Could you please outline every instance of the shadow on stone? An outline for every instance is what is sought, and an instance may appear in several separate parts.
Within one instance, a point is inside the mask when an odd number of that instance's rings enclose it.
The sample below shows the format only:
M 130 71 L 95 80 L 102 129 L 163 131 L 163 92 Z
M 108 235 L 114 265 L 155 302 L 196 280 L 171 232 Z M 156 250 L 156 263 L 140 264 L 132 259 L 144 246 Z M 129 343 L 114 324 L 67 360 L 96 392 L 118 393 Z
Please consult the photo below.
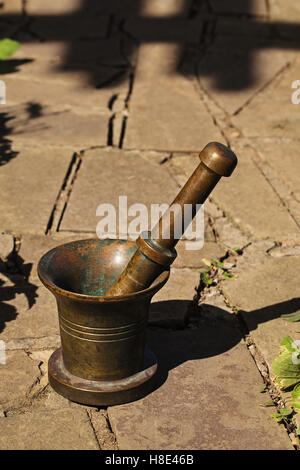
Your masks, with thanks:
M 43 116 L 43 107 L 40 103 L 36 102 L 28 102 L 26 105 L 26 112 L 28 113 L 29 119 L 34 119 Z
M 22 42 L 47 41 L 64 41 L 67 45 L 67 51 L 63 60 L 63 64 L 58 67 L 64 70 L 80 70 L 88 72 L 92 85 L 98 88 L 114 86 L 128 77 L 128 72 L 133 70 L 136 51 L 139 45 L 145 43 L 165 43 L 179 46 L 173 72 L 185 75 L 194 75 L 197 67 L 199 77 L 208 76 L 213 79 L 215 89 L 231 91 L 242 90 L 256 83 L 257 79 L 254 64 L 256 51 L 267 49 L 296 50 L 300 48 L 300 27 L 299 23 L 275 22 L 267 22 L 267 11 L 256 13 L 253 0 L 234 0 L 206 2 L 186 0 L 182 1 L 174 14 L 154 16 L 143 12 L 145 5 L 142 0 L 104 0 L 100 2 L 92 0 L 82 0 L 80 6 L 77 10 L 59 14 L 33 14 L 29 16 L 29 31 L 25 34 L 21 27 L 14 36 Z M 18 66 L 27 61 L 9 60 L 0 64 L 0 74 L 3 66 L 7 73 L 14 71 Z M 3 14 L 3 22 L 17 21 L 16 15 Z
M 11 134 L 11 129 L 7 128 L 7 123 L 14 117 L 7 114 L 9 113 L 0 113 L 0 167 L 4 165 L 17 156 L 19 152 L 13 151 L 12 148 L 12 141 L 6 137 Z
M 158 358 L 159 370 L 157 378 L 156 389 L 160 387 L 167 379 L 169 371 L 188 361 L 199 360 L 223 354 L 235 347 L 243 337 L 239 322 L 236 316 L 218 307 L 203 303 L 194 317 L 189 320 L 193 322 L 193 328 L 187 328 L 183 330 L 175 330 L 149 327 L 148 332 L 147 340 L 148 345 Z M 300 298 L 293 299 L 250 312 L 244 311 L 239 312 L 243 317 L 250 331 L 256 329 L 257 325 L 280 317 L 283 314 L 292 313 L 296 311 L 300 308 Z M 165 303 L 164 308 L 167 316 L 170 305 L 170 301 L 160 302 L 160 310 Z M 171 304 L 174 306 L 176 301 L 172 301 Z M 205 313 L 201 314 L 202 308 Z M 198 366 L 201 368 L 201 361 Z
M 32 59 L 6 59 L 8 60 L 0 61 L 0 75 L 3 75 L 18 72 L 21 65 L 32 62 L 34 60 Z
M 16 319 L 18 315 L 17 309 L 12 305 L 6 303 L 6 302 L 14 299 L 19 294 L 25 294 L 27 301 L 29 311 L 34 304 L 35 304 L 37 295 L 36 292 L 38 287 L 30 282 L 29 278 L 32 267 L 32 263 L 24 264 L 24 261 L 17 253 L 13 252 L 8 256 L 6 260 L 0 260 L 0 271 L 1 275 L 0 284 L 0 333 L 4 330 L 7 323 Z M 9 281 L 9 285 L 7 287 L 6 284 L 5 278 Z

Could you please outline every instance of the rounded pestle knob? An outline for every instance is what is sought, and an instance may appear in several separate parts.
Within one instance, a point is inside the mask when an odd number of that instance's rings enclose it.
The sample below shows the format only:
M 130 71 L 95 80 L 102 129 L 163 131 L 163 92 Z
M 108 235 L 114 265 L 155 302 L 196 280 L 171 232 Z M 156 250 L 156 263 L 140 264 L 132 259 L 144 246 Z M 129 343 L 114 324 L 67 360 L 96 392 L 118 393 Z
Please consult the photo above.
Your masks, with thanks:
M 237 158 L 231 149 L 220 143 L 215 142 L 211 142 L 201 151 L 200 155 L 200 159 L 203 164 L 212 171 L 218 175 L 222 177 L 229 177 L 234 170 L 237 164 Z

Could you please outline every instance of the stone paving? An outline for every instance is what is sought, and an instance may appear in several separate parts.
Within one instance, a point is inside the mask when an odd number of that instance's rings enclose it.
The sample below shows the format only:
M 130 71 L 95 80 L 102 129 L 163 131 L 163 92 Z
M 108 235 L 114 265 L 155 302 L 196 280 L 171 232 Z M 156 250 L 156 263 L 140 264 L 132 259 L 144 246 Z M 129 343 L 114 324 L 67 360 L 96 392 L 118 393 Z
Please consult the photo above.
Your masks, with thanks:
M 280 315 L 300 310 L 299 268 L 300 252 L 299 132 L 300 107 L 292 104 L 292 83 L 300 77 L 300 9 L 294 0 L 185 0 L 86 1 L 5 0 L 1 2 L 0 35 L 17 39 L 22 45 L 14 57 L 0 64 L 0 78 L 6 82 L 7 102 L 0 110 L 0 338 L 6 345 L 6 364 L 0 364 L 0 449 L 285 449 L 295 449 L 294 422 L 277 425 L 269 415 L 276 410 L 261 405 L 272 398 L 278 408 L 290 400 L 274 386 L 271 364 L 285 335 L 299 338 L 295 324 L 285 322 Z M 231 179 L 221 182 L 205 205 L 205 242 L 202 252 L 187 252 L 183 240 L 178 245 L 179 254 L 166 287 L 154 298 L 150 311 L 148 341 L 160 360 L 160 379 L 154 392 L 139 401 L 120 406 L 97 409 L 72 403 L 56 394 L 47 383 L 47 361 L 60 342 L 55 300 L 38 280 L 36 266 L 41 255 L 61 242 L 94 236 L 97 224 L 96 209 L 100 203 L 117 203 L 119 195 L 128 195 L 128 203 L 169 203 L 196 166 L 200 149 L 213 139 L 230 145 L 238 154 L 239 166 Z M 237 279 L 219 280 L 208 288 L 200 282 L 200 270 L 211 257 L 223 260 Z M 229 248 L 241 248 L 233 255 Z M 268 392 L 259 393 L 265 383 Z

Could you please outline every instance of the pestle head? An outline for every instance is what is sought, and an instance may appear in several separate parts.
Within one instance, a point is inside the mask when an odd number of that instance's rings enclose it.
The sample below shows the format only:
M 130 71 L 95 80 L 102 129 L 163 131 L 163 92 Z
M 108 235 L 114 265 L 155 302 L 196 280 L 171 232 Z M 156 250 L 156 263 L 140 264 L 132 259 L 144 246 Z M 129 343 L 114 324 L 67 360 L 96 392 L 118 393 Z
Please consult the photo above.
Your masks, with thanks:
M 237 164 L 237 158 L 233 151 L 224 145 L 220 143 L 215 142 L 211 142 L 201 151 L 200 156 L 200 160 L 211 170 L 218 175 L 228 177 L 232 174 Z

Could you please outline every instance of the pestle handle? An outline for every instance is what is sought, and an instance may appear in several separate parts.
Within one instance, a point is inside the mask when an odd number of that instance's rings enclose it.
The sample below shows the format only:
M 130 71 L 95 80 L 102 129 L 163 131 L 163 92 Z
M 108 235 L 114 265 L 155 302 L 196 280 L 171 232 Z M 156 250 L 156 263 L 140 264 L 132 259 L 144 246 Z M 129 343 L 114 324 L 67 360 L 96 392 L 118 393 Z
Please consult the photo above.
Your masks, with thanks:
M 175 248 L 178 238 L 176 238 L 175 227 L 178 227 L 178 223 L 184 225 L 184 204 L 192 204 L 192 215 L 194 216 L 196 212 L 196 204 L 203 204 L 222 176 L 227 177 L 231 175 L 237 164 L 237 157 L 230 149 L 222 144 L 215 142 L 211 142 L 200 153 L 200 163 L 185 185 L 176 197 L 170 207 L 160 219 L 157 225 L 152 229 L 151 233 L 142 234 L 137 241 L 137 250 L 119 277 L 105 294 L 105 297 L 128 294 L 142 290 L 150 286 L 154 279 L 174 261 L 177 255 Z
M 237 158 L 233 152 L 227 147 L 220 143 L 212 142 L 207 145 L 200 153 L 200 163 L 185 185 L 176 197 L 170 207 L 152 230 L 151 237 L 162 247 L 169 249 L 173 249 L 178 241 L 175 237 L 174 229 L 180 221 L 184 225 L 184 221 L 183 217 L 184 211 L 184 205 L 188 204 L 192 205 L 193 218 L 196 212 L 196 205 L 203 204 L 222 176 L 230 176 L 237 164 Z M 185 228 L 182 225 L 182 234 Z

